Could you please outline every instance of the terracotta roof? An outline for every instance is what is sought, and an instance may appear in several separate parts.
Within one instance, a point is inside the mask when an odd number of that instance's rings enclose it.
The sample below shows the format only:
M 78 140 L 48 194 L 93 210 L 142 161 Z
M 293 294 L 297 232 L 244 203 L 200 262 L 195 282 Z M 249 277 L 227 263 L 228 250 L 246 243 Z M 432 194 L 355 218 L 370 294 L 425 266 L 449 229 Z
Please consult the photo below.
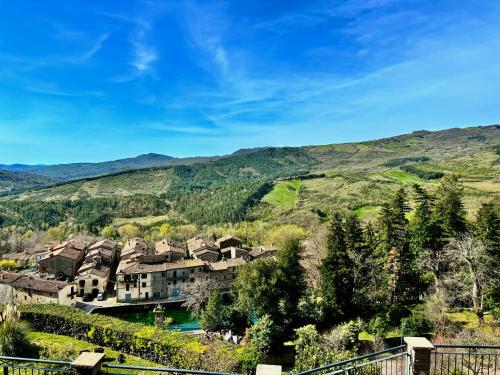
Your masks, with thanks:
M 119 244 L 115 241 L 109 240 L 110 239 L 105 239 L 95 243 L 90 246 L 89 245 L 89 250 L 99 249 L 101 248 L 110 250 L 114 250 L 118 245 Z
M 205 265 L 205 261 L 194 259 L 189 259 L 176 262 L 168 262 L 145 264 L 147 263 L 141 263 L 136 260 L 127 260 L 120 262 L 117 273 L 130 274 L 135 274 L 153 272 L 164 272 L 169 270 L 173 270 L 186 268 L 201 267 Z
M 85 276 L 90 274 L 93 275 L 99 276 L 105 278 L 110 274 L 111 270 L 108 266 L 101 264 L 97 266 L 95 266 L 91 263 L 85 263 L 78 269 L 76 279 L 80 276 Z
M 34 254 L 30 254 L 23 252 L 17 253 L 13 252 L 15 253 L 8 253 L 2 254 L 1 258 L 3 259 L 22 260 L 28 260 L 34 257 Z
M 198 249 L 194 251 L 193 250 L 193 255 L 197 256 L 200 255 L 208 253 L 211 253 L 218 254 L 218 251 L 214 249 L 210 248 L 200 248 L 202 249 Z
M 278 250 L 277 247 L 276 247 L 272 245 L 263 245 L 253 249 L 250 253 L 251 256 L 254 257 L 258 257 L 266 253 L 270 253 L 275 252 Z
M 239 238 L 235 236 L 231 235 L 226 235 L 222 237 L 217 239 L 216 242 L 217 245 L 221 245 L 219 244 L 221 243 L 228 240 L 234 240 L 239 242 L 242 243 L 243 241 Z
M 131 254 L 136 253 L 146 253 L 148 249 L 148 243 L 145 239 L 141 238 L 134 238 L 128 241 L 127 241 L 122 250 L 121 254 L 122 256 Z
M 19 274 L 11 272 L 0 271 L 0 284 L 10 284 L 19 278 L 23 276 Z
M 185 251 L 182 247 L 182 246 L 172 241 L 164 240 L 160 240 L 162 241 L 157 241 L 155 245 L 156 253 L 157 254 L 159 254 L 171 252 L 179 253 L 185 255 Z
M 57 245 L 49 250 L 49 253 L 43 256 L 40 260 L 44 260 L 56 256 L 60 256 L 75 260 L 79 258 L 83 254 L 81 253 L 86 251 L 87 246 L 84 242 L 77 240 L 70 240 Z
M 221 271 L 226 270 L 229 268 L 237 267 L 245 265 L 248 262 L 242 258 L 236 258 L 232 259 L 229 259 L 216 262 L 212 262 L 208 264 L 210 269 L 213 271 Z
M 204 248 L 217 249 L 217 247 L 214 242 L 205 238 L 198 238 L 197 237 L 187 240 L 188 250 L 191 252 Z
M 12 282 L 12 286 L 15 287 L 51 293 L 58 293 L 60 290 L 69 285 L 67 282 L 60 281 L 54 280 L 49 280 L 38 278 L 31 276 L 23 276 Z

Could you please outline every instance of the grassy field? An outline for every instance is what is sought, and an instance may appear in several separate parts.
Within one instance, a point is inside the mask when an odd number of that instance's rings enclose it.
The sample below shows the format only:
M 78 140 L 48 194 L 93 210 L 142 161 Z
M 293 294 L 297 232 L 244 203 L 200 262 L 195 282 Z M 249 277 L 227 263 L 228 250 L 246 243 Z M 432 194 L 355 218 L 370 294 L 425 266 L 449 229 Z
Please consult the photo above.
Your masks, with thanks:
M 52 354 L 59 353 L 68 353 L 71 357 L 73 352 L 76 359 L 81 350 L 88 350 L 92 351 L 98 346 L 90 343 L 65 336 L 41 332 L 30 332 L 28 336 L 29 340 L 33 343 Z M 135 366 L 160 367 L 160 365 L 131 355 L 125 355 L 125 365 Z M 118 364 L 116 361 L 119 352 L 108 348 L 104 348 L 105 358 L 105 363 L 110 364 Z M 75 358 L 56 358 L 51 357 L 51 359 L 70 360 Z
M 112 224 L 116 226 L 120 226 L 126 224 L 136 224 L 144 226 L 151 226 L 157 224 L 161 224 L 168 221 L 171 217 L 168 215 L 162 215 L 158 216 L 148 216 L 129 218 L 115 218 Z
M 263 198 L 263 202 L 264 201 L 272 205 L 281 207 L 286 208 L 295 208 L 301 185 L 301 181 L 297 180 L 293 181 L 288 181 L 280 182 L 274 186 L 274 189 Z
M 400 170 L 391 170 L 386 173 L 390 178 L 391 178 L 403 183 L 408 184 L 422 183 L 422 180 L 418 178 Z
M 354 215 L 364 221 L 371 221 L 375 219 L 378 215 L 381 209 L 381 206 L 369 205 L 367 205 L 354 210 Z

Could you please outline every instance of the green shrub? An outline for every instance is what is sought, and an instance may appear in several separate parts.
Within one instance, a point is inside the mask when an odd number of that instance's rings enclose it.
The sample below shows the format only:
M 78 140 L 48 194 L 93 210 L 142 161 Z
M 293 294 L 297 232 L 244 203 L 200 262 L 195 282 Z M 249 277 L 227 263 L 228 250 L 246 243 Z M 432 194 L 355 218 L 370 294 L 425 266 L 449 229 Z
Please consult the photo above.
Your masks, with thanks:
M 410 316 L 401 320 L 401 330 L 405 336 L 422 336 L 431 332 L 432 330 L 432 325 L 426 315 L 424 311 L 417 309 L 419 310 L 414 310 Z
M 500 304 L 496 304 L 491 310 L 491 314 L 494 319 L 500 321 Z
M 73 307 L 57 305 L 24 305 L 19 307 L 23 319 L 30 321 L 32 326 L 39 331 L 63 335 L 90 342 L 97 345 L 110 347 L 115 350 L 168 366 L 189 369 L 202 369 L 216 371 L 233 371 L 238 368 L 238 362 L 237 347 L 218 339 L 208 342 L 194 336 L 172 331 L 161 330 L 148 326 L 98 314 L 89 315 Z
M 367 327 L 367 332 L 373 335 L 377 338 L 384 338 L 389 331 L 391 327 L 390 328 L 390 323 L 385 315 L 378 315 L 370 320 Z

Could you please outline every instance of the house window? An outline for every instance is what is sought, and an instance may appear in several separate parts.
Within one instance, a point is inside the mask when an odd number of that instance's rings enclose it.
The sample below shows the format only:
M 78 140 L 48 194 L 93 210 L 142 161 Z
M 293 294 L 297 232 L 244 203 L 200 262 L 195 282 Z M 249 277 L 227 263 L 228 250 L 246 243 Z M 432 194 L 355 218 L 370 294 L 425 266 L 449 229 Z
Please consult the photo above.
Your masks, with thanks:
M 173 276 L 174 278 L 177 277 L 177 271 L 173 271 Z
M 146 283 L 144 282 L 142 282 L 142 287 L 146 287 Z
M 177 281 L 175 279 L 173 282 L 173 285 L 176 285 Z
M 134 283 L 134 288 L 137 288 L 137 282 Z
M 190 282 L 194 283 L 195 282 L 195 278 L 191 278 L 190 281 Z
M 141 279 L 146 279 L 147 278 L 147 274 L 141 274 Z
M 79 283 L 80 287 L 84 287 L 85 285 L 85 280 L 80 280 Z
M 165 272 L 162 272 L 161 275 L 163 277 L 165 277 Z
M 191 273 L 195 273 L 193 272 L 196 270 L 192 269 L 190 271 Z
M 95 286 L 99 285 L 98 284 L 98 279 L 93 279 L 92 281 L 92 285 Z
M 126 291 L 129 291 L 129 284 L 126 284 Z

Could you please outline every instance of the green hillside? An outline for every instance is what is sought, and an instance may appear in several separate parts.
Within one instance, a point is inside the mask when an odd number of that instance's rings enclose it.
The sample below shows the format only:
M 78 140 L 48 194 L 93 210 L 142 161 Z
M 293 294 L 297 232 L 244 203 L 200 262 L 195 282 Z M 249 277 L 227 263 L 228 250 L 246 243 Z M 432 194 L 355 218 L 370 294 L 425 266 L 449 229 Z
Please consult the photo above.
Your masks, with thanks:
M 466 189 L 465 204 L 474 211 L 480 203 L 500 195 L 500 159 L 495 147 L 500 143 L 500 125 L 450 130 L 435 132 L 421 131 L 390 138 L 367 142 L 316 146 L 255 149 L 210 161 L 124 172 L 62 184 L 48 188 L 27 191 L 14 196 L 3 197 L 0 201 L 0 218 L 5 224 L 33 224 L 32 216 L 36 215 L 40 224 L 47 220 L 51 224 L 62 218 L 107 215 L 106 220 L 173 213 L 190 223 L 207 224 L 257 219 L 300 223 L 306 225 L 325 218 L 333 208 L 354 210 L 362 219 L 370 219 L 375 215 L 381 202 L 400 186 L 410 187 L 417 182 L 432 190 L 444 174 L 456 173 L 461 175 Z

